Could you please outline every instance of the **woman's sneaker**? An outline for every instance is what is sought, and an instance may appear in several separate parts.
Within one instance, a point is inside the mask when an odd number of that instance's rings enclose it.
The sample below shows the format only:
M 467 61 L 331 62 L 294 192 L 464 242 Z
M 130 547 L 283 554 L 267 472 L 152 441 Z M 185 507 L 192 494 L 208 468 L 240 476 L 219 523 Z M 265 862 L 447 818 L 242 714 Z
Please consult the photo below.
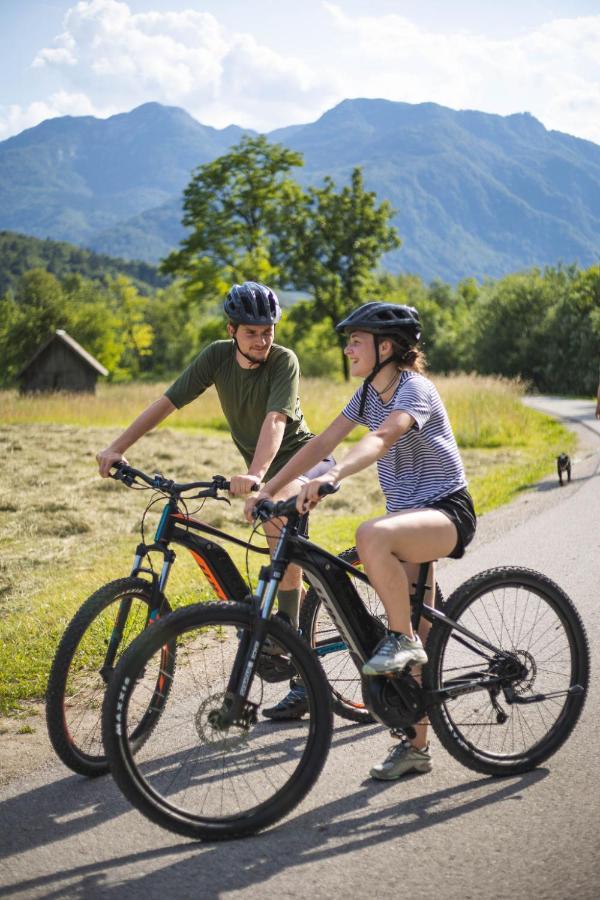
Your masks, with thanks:
M 412 641 L 406 634 L 389 634 L 378 643 L 373 656 L 362 666 L 362 673 L 366 675 L 380 675 L 403 671 L 409 666 L 427 664 L 428 658 L 418 635 Z
M 407 740 L 403 740 L 390 748 L 388 755 L 384 761 L 374 766 L 370 771 L 371 777 L 378 780 L 395 780 L 411 772 L 424 773 L 432 771 L 432 759 L 429 744 L 423 749 L 414 748 Z
M 308 703 L 305 689 L 303 683 L 292 681 L 289 693 L 277 704 L 273 707 L 262 709 L 262 715 L 273 720 L 291 720 L 300 719 L 308 710 Z

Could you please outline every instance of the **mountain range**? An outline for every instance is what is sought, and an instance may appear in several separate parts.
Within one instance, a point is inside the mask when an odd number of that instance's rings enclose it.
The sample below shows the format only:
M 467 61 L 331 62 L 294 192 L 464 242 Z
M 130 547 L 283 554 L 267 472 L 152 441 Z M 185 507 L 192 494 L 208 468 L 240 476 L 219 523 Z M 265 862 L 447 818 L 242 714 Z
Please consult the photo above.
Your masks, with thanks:
M 388 271 L 416 273 L 426 280 L 437 278 L 453 282 L 467 276 L 496 277 L 525 267 L 575 263 L 587 267 L 600 258 L 600 145 L 548 129 L 528 113 L 501 116 L 474 111 L 457 111 L 431 103 L 411 104 L 381 100 L 345 100 L 312 123 L 274 130 L 266 136 L 304 154 L 305 166 L 291 173 L 301 184 L 318 184 L 328 174 L 341 186 L 356 165 L 363 168 L 366 187 L 391 202 L 403 246 L 383 259 Z M 48 120 L 0 143 L 0 228 L 75 243 L 102 253 L 154 263 L 178 244 L 184 232 L 180 223 L 182 193 L 195 167 L 225 153 L 246 131 L 233 125 L 221 130 L 202 125 L 182 109 L 150 103 L 104 120 L 88 117 L 64 117 Z

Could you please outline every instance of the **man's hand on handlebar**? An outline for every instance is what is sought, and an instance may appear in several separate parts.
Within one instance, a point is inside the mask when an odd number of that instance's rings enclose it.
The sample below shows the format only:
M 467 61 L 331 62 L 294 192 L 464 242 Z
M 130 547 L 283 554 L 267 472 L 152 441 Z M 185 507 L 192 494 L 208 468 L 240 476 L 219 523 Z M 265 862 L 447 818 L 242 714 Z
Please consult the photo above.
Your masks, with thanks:
M 98 465 L 100 475 L 104 478 L 109 477 L 111 467 L 115 465 L 115 463 L 120 462 L 129 465 L 126 459 L 120 452 L 113 450 L 109 447 L 96 454 L 96 458 Z
M 248 494 L 252 491 L 256 490 L 260 483 L 260 478 L 256 476 L 248 474 L 243 475 L 236 475 L 231 478 L 230 483 L 230 493 L 234 496 L 239 496 Z

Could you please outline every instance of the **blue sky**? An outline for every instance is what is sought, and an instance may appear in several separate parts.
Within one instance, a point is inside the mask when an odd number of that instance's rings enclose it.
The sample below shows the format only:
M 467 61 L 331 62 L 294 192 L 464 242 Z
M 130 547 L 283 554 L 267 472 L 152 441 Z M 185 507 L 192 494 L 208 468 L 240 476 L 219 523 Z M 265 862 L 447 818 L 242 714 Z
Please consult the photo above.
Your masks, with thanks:
M 420 0 L 302 0 L 220 0 L 0 0 L 0 141 L 53 115 L 113 115 L 150 100 L 183 107 L 202 123 L 221 128 L 233 123 L 261 131 L 312 120 L 346 97 L 380 97 L 414 103 L 432 101 L 458 109 L 471 108 L 499 114 L 529 111 L 547 126 L 600 143 L 600 0 L 527 0 L 490 4 L 472 0 Z

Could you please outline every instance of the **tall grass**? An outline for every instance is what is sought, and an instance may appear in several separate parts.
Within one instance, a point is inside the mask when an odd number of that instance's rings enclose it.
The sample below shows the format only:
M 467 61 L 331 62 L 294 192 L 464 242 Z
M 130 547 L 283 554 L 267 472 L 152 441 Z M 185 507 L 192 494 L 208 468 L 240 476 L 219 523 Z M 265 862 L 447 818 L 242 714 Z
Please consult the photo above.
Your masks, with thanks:
M 460 375 L 432 378 L 446 405 L 460 448 L 513 446 L 521 444 L 530 421 L 529 411 L 519 401 L 524 389 L 520 383 L 499 378 Z M 36 424 L 58 424 L 85 427 L 125 427 L 143 409 L 164 392 L 169 383 L 100 384 L 95 395 L 59 392 L 46 395 L 20 395 L 15 391 L 0 391 L 0 423 L 13 425 Z M 306 378 L 302 380 L 301 403 L 309 427 L 315 432 L 320 432 L 345 405 L 358 385 L 356 381 L 345 383 Z M 222 432 L 228 430 L 215 389 L 211 387 L 201 398 L 172 414 L 160 427 Z

